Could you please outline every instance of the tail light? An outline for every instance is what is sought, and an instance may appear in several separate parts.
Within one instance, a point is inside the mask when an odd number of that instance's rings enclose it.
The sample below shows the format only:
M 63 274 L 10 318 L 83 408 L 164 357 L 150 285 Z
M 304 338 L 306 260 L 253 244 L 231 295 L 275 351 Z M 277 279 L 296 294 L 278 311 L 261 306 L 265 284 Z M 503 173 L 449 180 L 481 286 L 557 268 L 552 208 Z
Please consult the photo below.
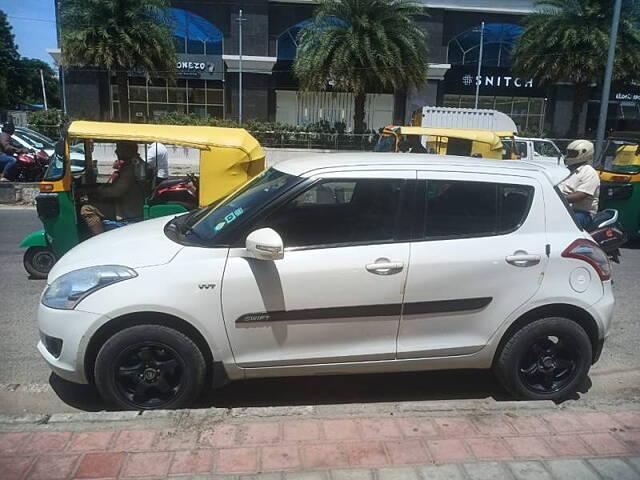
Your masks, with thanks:
M 562 257 L 582 260 L 590 264 L 596 271 L 602 281 L 609 280 L 611 277 L 611 266 L 608 257 L 596 243 L 590 240 L 584 239 L 577 239 L 568 246 L 562 253 Z

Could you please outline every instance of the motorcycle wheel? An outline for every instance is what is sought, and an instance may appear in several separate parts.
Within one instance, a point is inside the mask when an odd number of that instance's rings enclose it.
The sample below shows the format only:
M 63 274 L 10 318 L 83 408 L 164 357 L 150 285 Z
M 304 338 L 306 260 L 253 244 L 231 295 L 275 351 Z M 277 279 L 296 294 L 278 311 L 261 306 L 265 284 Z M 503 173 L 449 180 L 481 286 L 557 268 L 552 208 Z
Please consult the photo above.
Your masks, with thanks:
M 56 257 L 50 249 L 46 247 L 29 247 L 25 253 L 23 259 L 23 264 L 26 271 L 30 274 L 32 278 L 39 279 L 46 279 L 51 269 L 56 262 Z

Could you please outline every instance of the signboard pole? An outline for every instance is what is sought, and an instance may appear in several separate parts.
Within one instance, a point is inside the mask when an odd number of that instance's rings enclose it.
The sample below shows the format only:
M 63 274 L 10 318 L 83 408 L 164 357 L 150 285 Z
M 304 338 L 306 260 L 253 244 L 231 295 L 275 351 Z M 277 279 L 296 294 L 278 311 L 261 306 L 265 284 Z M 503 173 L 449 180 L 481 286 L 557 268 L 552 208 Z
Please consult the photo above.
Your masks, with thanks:
M 475 109 L 478 109 L 479 93 L 480 86 L 481 80 L 481 73 L 483 54 L 483 47 L 484 35 L 485 23 L 484 21 L 481 23 L 480 38 L 479 56 L 478 63 L 478 67 L 476 81 L 475 104 Z
M 243 118 L 243 106 L 242 102 L 243 92 L 243 80 L 242 65 L 243 55 L 242 22 L 247 20 L 243 18 L 243 12 L 240 8 L 239 13 L 237 20 L 239 24 L 239 123 L 242 124 Z
M 600 110 L 597 131 L 595 150 L 596 156 L 598 159 L 603 147 L 610 92 L 614 61 L 618 30 L 621 11 L 621 0 L 616 0 L 613 15 L 607 61 L 600 105 Z

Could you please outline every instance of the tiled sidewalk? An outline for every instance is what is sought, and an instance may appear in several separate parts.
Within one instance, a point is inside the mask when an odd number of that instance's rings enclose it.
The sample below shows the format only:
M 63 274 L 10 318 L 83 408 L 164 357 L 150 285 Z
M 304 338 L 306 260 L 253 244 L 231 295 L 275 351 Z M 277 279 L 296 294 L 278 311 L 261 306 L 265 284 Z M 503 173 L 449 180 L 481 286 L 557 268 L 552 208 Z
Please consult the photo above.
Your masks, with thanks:
M 138 429 L 123 427 L 113 430 L 95 430 L 97 426 L 84 425 L 81 431 L 52 430 L 48 427 L 32 427 L 33 431 L 0 433 L 0 476 L 3 480 L 28 479 L 169 477 L 185 475 L 222 478 L 307 479 L 383 479 L 532 478 L 640 478 L 640 412 L 630 411 L 612 413 L 559 412 L 530 414 L 513 413 L 449 416 L 433 414 L 426 416 L 388 416 L 377 418 L 326 418 L 249 420 L 233 418 L 205 418 L 195 426 L 155 429 Z

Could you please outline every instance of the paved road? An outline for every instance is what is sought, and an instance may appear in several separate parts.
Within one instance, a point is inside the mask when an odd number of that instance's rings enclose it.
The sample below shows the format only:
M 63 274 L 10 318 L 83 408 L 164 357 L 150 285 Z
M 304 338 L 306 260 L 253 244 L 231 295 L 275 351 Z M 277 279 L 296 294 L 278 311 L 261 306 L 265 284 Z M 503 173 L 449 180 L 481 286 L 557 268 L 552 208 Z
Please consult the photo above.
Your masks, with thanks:
M 22 252 L 18 244 L 25 234 L 39 228 L 39 222 L 34 209 L 0 207 L 0 355 L 0 414 L 26 412 L 51 413 L 75 410 L 99 410 L 105 408 L 91 388 L 73 385 L 51 376 L 35 348 L 38 336 L 34 314 L 45 281 L 29 280 L 22 266 Z M 257 380 L 236 383 L 206 395 L 199 406 L 236 407 L 249 406 L 325 404 L 363 402 L 367 408 L 373 408 L 377 402 L 389 402 L 463 398 L 468 399 L 483 398 L 506 399 L 489 372 L 428 372 L 406 374 Z M 640 302 L 639 278 L 640 266 L 640 248 L 628 248 L 623 250 L 622 265 L 615 265 L 615 288 L 617 301 L 614 324 L 601 360 L 591 371 L 592 386 L 582 396 L 588 399 L 618 401 L 629 401 L 640 396 L 640 326 L 637 313 Z

